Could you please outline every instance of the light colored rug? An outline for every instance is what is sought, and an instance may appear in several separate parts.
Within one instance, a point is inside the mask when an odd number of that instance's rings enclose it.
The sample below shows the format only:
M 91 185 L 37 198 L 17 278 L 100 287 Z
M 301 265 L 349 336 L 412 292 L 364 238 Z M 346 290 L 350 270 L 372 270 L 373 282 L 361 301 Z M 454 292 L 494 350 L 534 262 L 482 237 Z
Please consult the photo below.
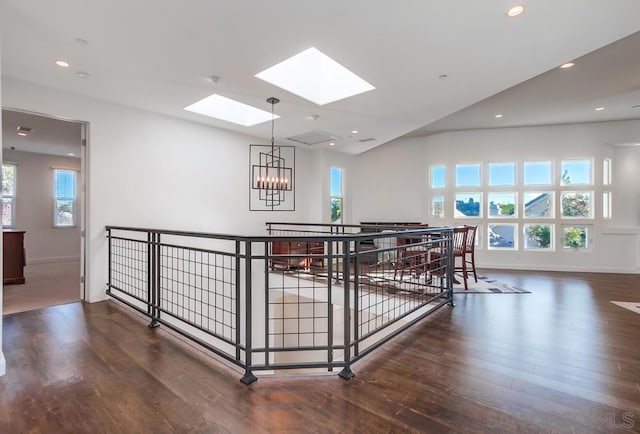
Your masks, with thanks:
M 456 279 L 460 281 L 459 285 L 454 283 L 454 293 L 458 293 L 462 294 L 469 293 L 505 294 L 511 294 L 530 293 L 530 291 L 525 290 L 503 282 L 484 276 L 479 275 L 477 284 L 472 275 L 468 279 L 468 290 L 465 290 L 461 277 L 456 275 Z
M 4 303 L 3 314 L 8 314 L 26 311 L 79 301 L 80 297 L 80 260 L 64 262 L 29 264 L 24 268 L 26 284 L 3 286 L 3 299 Z
M 631 311 L 635 313 L 640 314 L 640 302 L 629 302 L 611 301 L 611 303 Z
M 529 293 L 531 292 L 486 276 L 478 275 L 478 283 L 471 275 L 468 279 L 468 290 L 464 289 L 461 276 L 457 275 L 455 277 L 460 283 L 454 283 L 454 293 L 466 294 L 471 293 L 502 294 L 512 294 Z M 392 271 L 384 272 L 370 272 L 365 275 L 369 280 L 389 283 L 398 286 L 399 281 Z M 406 275 L 402 277 L 401 286 L 404 289 L 409 289 L 412 283 L 418 286 L 425 285 L 424 278 L 424 274 L 418 277 Z M 437 281 L 432 283 L 437 286 Z

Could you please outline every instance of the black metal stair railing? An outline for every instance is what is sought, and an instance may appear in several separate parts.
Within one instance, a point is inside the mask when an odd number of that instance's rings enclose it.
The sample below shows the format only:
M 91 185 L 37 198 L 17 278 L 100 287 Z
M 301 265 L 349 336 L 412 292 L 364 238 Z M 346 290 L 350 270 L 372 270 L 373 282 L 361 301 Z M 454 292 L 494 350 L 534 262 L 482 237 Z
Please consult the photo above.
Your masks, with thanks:
M 107 295 L 150 318 L 149 327 L 166 326 L 244 370 L 243 382 L 249 384 L 256 380 L 255 371 L 276 372 L 282 370 L 341 369 L 339 375 L 347 379 L 353 376 L 351 365 L 423 318 L 446 304 L 453 306 L 453 283 L 452 228 L 413 229 L 396 227 L 393 231 L 362 233 L 357 225 L 311 225 L 268 223 L 268 235 L 253 237 L 108 226 L 108 272 Z M 399 239 L 411 239 L 411 244 L 398 244 Z

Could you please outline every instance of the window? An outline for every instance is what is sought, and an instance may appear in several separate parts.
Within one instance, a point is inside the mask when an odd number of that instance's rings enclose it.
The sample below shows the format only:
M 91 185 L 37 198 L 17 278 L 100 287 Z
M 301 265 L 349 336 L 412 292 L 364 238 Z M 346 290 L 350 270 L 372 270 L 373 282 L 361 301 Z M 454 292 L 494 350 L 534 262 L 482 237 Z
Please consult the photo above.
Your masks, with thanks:
M 589 185 L 592 183 L 591 170 L 591 160 L 568 160 L 561 162 L 561 185 L 565 186 L 570 185 Z
M 481 193 L 456 193 L 456 199 L 454 217 L 481 217 Z
M 440 218 L 444 218 L 444 196 L 435 196 L 432 198 L 431 209 L 431 215 L 434 217 Z
M 513 186 L 515 183 L 515 163 L 490 163 L 488 167 L 489 167 L 489 186 Z
M 68 227 L 75 226 L 76 222 L 76 196 L 77 172 L 72 170 L 54 169 L 54 227 Z
M 330 167 L 330 188 L 331 202 L 330 200 L 331 208 L 331 223 L 343 224 L 343 169 L 336 167 Z
M 441 165 L 436 166 L 431 166 L 431 187 L 435 189 L 436 188 L 444 188 L 446 185 L 446 176 L 445 166 Z
M 561 194 L 562 218 L 593 218 L 592 205 L 592 192 L 584 191 L 563 191 Z
M 497 192 L 490 192 L 488 195 L 488 218 L 499 218 L 516 217 L 516 194 L 512 192 L 505 193 Z
M 607 186 L 611 184 L 612 180 L 611 159 L 607 158 L 606 157 L 603 161 L 603 185 Z
M 523 192 L 523 213 L 525 218 L 554 218 L 554 192 Z
M 524 250 L 553 250 L 554 230 L 553 232 L 554 225 L 546 224 L 525 224 L 523 229 L 524 241 Z
M 3 164 L 2 167 L 2 227 L 13 227 L 15 224 L 15 207 L 16 185 L 16 179 L 17 171 L 15 165 Z
M 563 226 L 563 238 L 562 240 L 563 248 L 568 249 L 572 249 L 576 250 L 588 248 L 588 226 L 584 225 L 576 225 L 572 226 Z
M 549 161 L 537 161 L 535 162 L 524 162 L 524 185 L 552 185 L 552 163 Z
M 607 191 L 603 192 L 603 219 L 607 220 L 612 218 L 612 210 L 611 193 L 610 191 Z
M 517 241 L 516 237 L 517 233 L 517 224 L 488 224 L 488 231 L 489 249 L 510 249 L 512 250 L 517 249 Z
M 480 164 L 460 164 L 456 166 L 456 187 L 480 186 Z

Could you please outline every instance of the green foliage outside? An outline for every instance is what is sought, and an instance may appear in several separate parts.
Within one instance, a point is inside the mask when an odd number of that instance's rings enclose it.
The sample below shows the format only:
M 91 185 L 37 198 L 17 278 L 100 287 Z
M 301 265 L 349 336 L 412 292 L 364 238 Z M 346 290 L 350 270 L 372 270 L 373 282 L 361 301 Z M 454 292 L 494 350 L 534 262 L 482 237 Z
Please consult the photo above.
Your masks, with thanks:
M 499 204 L 500 212 L 501 215 L 513 215 L 515 211 L 515 204 Z
M 337 223 L 342 222 L 342 199 L 338 198 L 332 198 L 331 201 L 331 222 L 333 223 Z
M 550 226 L 546 225 L 534 225 L 528 227 L 526 233 L 528 240 L 532 247 L 541 248 L 549 248 L 551 245 L 551 230 Z
M 585 228 L 579 227 L 570 227 L 564 229 L 563 246 L 569 248 L 577 249 L 586 247 L 586 232 Z
M 10 166 L 2 165 L 2 195 L 14 195 L 13 189 L 15 184 L 15 166 Z
M 562 195 L 562 215 L 568 217 L 589 217 L 591 208 L 591 199 L 589 194 L 579 193 Z

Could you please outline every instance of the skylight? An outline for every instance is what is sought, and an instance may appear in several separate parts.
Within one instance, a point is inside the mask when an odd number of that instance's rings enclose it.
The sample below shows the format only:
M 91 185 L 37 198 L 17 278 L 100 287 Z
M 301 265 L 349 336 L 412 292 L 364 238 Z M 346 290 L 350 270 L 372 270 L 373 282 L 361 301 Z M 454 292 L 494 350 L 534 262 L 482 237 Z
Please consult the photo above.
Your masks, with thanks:
M 319 105 L 323 105 L 365 92 L 376 88 L 315 48 L 311 47 L 255 75 L 256 77 L 288 91 Z
M 248 127 L 273 119 L 271 113 L 254 107 L 222 96 L 217 94 L 213 94 L 184 108 L 185 110 Z M 276 114 L 274 118 L 280 118 Z

